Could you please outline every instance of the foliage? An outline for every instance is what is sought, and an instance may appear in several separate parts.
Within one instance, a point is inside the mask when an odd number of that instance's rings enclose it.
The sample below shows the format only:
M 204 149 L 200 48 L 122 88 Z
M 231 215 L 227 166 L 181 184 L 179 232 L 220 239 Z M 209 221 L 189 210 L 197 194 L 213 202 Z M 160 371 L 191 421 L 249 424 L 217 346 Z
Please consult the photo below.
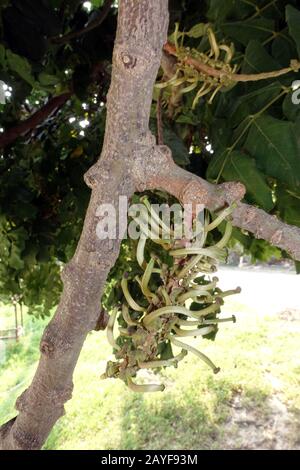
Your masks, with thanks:
M 83 174 L 94 162 L 100 150 L 105 120 L 105 95 L 108 86 L 109 68 L 115 25 L 115 13 L 114 9 L 102 28 L 68 44 L 60 46 L 47 42 L 41 50 L 42 37 L 46 32 L 50 36 L 83 26 L 88 19 L 88 13 L 79 6 L 80 2 L 43 2 L 13 1 L 8 9 L 2 9 L 2 43 L 0 51 L 1 68 L 0 79 L 12 88 L 12 96 L 7 98 L 7 105 L 1 105 L 1 126 L 5 129 L 12 127 L 21 119 L 25 120 L 53 97 L 69 90 L 74 93 L 63 107 L 45 118 L 41 125 L 26 134 L 4 149 L 0 161 L 0 170 L 2 181 L 0 192 L 1 218 L 0 222 L 1 256 L 0 296 L 2 301 L 10 301 L 12 295 L 18 294 L 34 314 L 48 314 L 50 308 L 57 303 L 61 288 L 60 281 L 61 265 L 72 256 L 80 233 L 90 193 L 83 181 Z M 101 45 L 97 53 L 91 44 L 96 34 Z M 57 10 L 64 7 L 64 14 L 61 20 Z
M 1 264 L 0 299 L 8 302 L 13 295 L 20 295 L 34 314 L 47 313 L 48 309 L 57 302 L 60 289 L 59 273 L 62 265 L 73 253 L 80 233 L 90 193 L 83 181 L 83 174 L 98 157 L 101 146 L 105 121 L 105 98 L 110 78 L 110 66 L 116 23 L 116 7 L 112 8 L 104 22 L 90 32 L 60 43 L 60 36 L 82 28 L 101 14 L 102 1 L 93 0 L 91 12 L 86 11 L 81 0 L 7 0 L 1 3 L 0 20 L 0 79 L 9 87 L 5 104 L 0 104 L 1 126 L 4 132 L 32 115 L 54 97 L 70 90 L 71 96 L 67 102 L 32 129 L 1 150 L 0 161 L 1 186 L 0 193 L 0 210 Z M 176 161 L 193 172 L 214 182 L 241 180 L 247 187 L 246 200 L 280 216 L 284 221 L 298 225 L 300 217 L 299 108 L 291 102 L 291 84 L 300 74 L 292 73 L 274 80 L 240 83 L 223 93 L 218 93 L 210 105 L 205 95 L 192 111 L 196 90 L 182 96 L 172 118 L 163 110 L 165 142 L 172 147 Z M 296 0 L 259 0 L 255 2 L 206 0 L 199 5 L 198 0 L 170 0 L 170 38 L 178 21 L 181 31 L 190 32 L 185 38 L 185 43 L 203 53 L 207 48 L 207 39 L 202 36 L 204 24 L 209 23 L 219 43 L 234 45 L 233 63 L 244 73 L 266 72 L 288 66 L 291 60 L 299 58 L 300 40 L 297 18 L 300 14 Z M 254 255 L 265 256 L 267 244 L 234 230 L 235 237 Z M 156 103 L 154 98 L 151 127 L 156 128 L 155 118 Z
M 241 181 L 247 188 L 246 200 L 281 218 L 288 223 L 299 226 L 300 171 L 299 148 L 299 106 L 292 103 L 292 83 L 299 78 L 299 73 L 292 72 L 276 78 L 258 81 L 240 82 L 215 95 L 209 94 L 201 97 L 196 109 L 191 109 L 199 91 L 198 86 L 186 93 L 178 77 L 173 89 L 177 87 L 180 98 L 173 116 L 174 127 L 193 151 L 188 168 L 213 182 L 232 181 Z M 179 2 L 175 2 L 177 6 L 173 11 L 174 19 L 180 23 L 180 31 L 185 31 L 184 38 L 180 32 L 177 37 L 179 46 L 184 44 L 186 48 L 183 54 L 205 60 L 205 53 L 209 47 L 207 28 L 212 28 L 216 36 L 216 42 L 235 51 L 230 63 L 237 65 L 238 73 L 251 74 L 275 71 L 288 66 L 293 59 L 299 59 L 299 30 L 297 19 L 300 13 L 294 1 L 219 2 L 211 0 L 207 2 L 207 9 L 198 16 L 195 2 L 187 2 L 185 10 L 180 9 Z M 234 235 L 255 258 L 266 259 L 269 251 L 268 244 L 234 230 Z M 172 34 L 168 41 L 175 41 L 176 35 Z M 220 62 L 224 56 L 220 55 L 218 67 L 222 68 Z M 205 63 L 210 64 L 212 53 Z M 164 98 L 169 99 L 168 88 Z M 199 89 L 202 94 L 210 90 Z M 189 83 L 194 83 L 190 75 Z

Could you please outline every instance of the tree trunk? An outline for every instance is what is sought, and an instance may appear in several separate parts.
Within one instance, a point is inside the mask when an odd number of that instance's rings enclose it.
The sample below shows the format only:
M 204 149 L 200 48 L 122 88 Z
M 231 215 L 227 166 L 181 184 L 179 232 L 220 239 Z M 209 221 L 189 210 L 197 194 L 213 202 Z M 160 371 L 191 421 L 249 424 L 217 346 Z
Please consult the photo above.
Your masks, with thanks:
M 54 317 L 45 330 L 40 344 L 41 356 L 37 370 L 31 385 L 17 400 L 16 407 L 19 412 L 18 416 L 0 428 L 0 449 L 37 449 L 41 448 L 57 419 L 64 414 L 64 403 L 71 398 L 73 372 L 85 339 L 89 331 L 95 327 L 100 311 L 100 303 L 103 287 L 108 273 L 118 256 L 120 240 L 98 240 L 96 233 L 96 226 L 99 219 L 96 214 L 99 204 L 109 203 L 114 205 L 117 212 L 119 195 L 130 197 L 136 189 L 132 161 L 139 150 L 154 144 L 153 139 L 149 132 L 148 127 L 153 87 L 160 63 L 162 47 L 166 40 L 168 21 L 167 0 L 120 0 L 117 35 L 114 49 L 112 79 L 107 101 L 107 122 L 103 150 L 98 162 L 85 175 L 86 182 L 93 189 L 81 237 L 74 257 L 66 266 L 62 275 L 64 287 L 60 303 Z

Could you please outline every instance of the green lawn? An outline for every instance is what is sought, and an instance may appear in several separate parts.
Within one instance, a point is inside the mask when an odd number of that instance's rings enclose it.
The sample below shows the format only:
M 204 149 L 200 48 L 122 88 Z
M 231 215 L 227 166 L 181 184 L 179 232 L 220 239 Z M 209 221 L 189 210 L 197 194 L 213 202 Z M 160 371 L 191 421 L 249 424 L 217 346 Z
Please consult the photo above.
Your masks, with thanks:
M 245 306 L 236 297 L 227 301 L 226 310 L 236 314 L 239 321 L 235 324 L 223 324 L 214 343 L 204 340 L 192 341 L 222 369 L 218 375 L 213 375 L 210 369 L 190 354 L 179 365 L 178 369 L 168 369 L 153 379 L 163 381 L 167 386 L 165 392 L 152 394 L 133 394 L 121 381 L 107 380 L 103 381 L 99 378 L 105 367 L 105 362 L 112 352 L 103 333 L 92 332 L 87 339 L 75 373 L 73 398 L 66 406 L 66 415 L 57 423 L 45 445 L 45 449 L 155 449 L 260 448 L 300 448 L 299 436 L 300 426 L 300 378 L 299 343 L 300 321 L 285 321 L 274 315 L 270 316 Z M 35 321 L 26 315 L 26 336 L 7 347 L 7 360 L 0 368 L 0 424 L 15 415 L 14 400 L 30 382 L 38 357 L 38 342 L 47 320 Z M 11 313 L 7 308 L 1 308 L 0 317 L 7 319 Z M 145 376 L 145 380 L 153 381 L 152 377 Z

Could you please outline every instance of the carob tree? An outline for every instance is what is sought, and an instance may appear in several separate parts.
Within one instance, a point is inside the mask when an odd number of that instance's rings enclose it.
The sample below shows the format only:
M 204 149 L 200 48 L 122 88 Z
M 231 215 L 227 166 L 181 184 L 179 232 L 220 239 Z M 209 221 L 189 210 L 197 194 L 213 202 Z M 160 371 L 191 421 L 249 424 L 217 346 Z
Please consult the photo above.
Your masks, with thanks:
M 201 62 L 201 56 L 190 58 L 179 49 L 167 43 L 168 17 L 168 0 L 119 0 L 118 24 L 113 54 L 111 84 L 107 99 L 107 113 L 104 142 L 100 158 L 85 175 L 85 182 L 92 189 L 92 193 L 79 243 L 72 259 L 64 267 L 62 277 L 64 287 L 56 314 L 47 326 L 40 344 L 41 356 L 37 371 L 30 386 L 18 399 L 16 405 L 19 414 L 0 428 L 0 449 L 36 449 L 41 448 L 54 424 L 64 414 L 64 403 L 71 398 L 73 372 L 84 341 L 89 331 L 99 325 L 99 304 L 108 273 L 118 257 L 121 240 L 100 240 L 95 233 L 98 220 L 97 209 L 100 204 L 112 202 L 118 214 L 119 195 L 130 197 L 135 193 L 150 190 L 161 190 L 174 196 L 180 203 L 199 204 L 213 212 L 232 206 L 231 224 L 267 241 L 288 253 L 296 260 L 300 261 L 300 228 L 287 225 L 274 216 L 241 201 L 245 194 L 245 187 L 239 182 L 227 182 L 220 184 L 213 184 L 189 172 L 175 164 L 170 149 L 164 145 L 156 145 L 156 140 L 149 129 L 149 125 L 153 88 L 161 62 L 163 47 L 180 61 L 181 72 L 185 73 L 184 65 L 194 65 L 190 60 Z M 194 78 L 197 83 L 203 80 L 210 92 L 221 85 L 220 69 L 211 61 L 207 67 L 199 67 L 199 71 L 211 78 L 212 72 L 217 81 L 209 80 L 202 76 Z M 172 79 L 174 62 L 164 66 L 165 75 Z M 226 149 L 225 157 L 231 159 L 236 147 L 236 142 Z M 236 79 L 236 71 L 229 69 L 229 82 Z M 180 321 L 188 321 L 178 316 L 175 327 L 180 334 Z M 247 120 L 241 134 L 245 135 L 250 125 Z M 125 321 L 133 321 L 127 316 L 126 305 L 123 309 Z M 208 292 L 214 303 L 218 297 Z M 126 293 L 126 277 L 122 286 Z M 145 281 L 142 287 L 148 289 Z M 293 71 L 298 67 L 293 63 Z

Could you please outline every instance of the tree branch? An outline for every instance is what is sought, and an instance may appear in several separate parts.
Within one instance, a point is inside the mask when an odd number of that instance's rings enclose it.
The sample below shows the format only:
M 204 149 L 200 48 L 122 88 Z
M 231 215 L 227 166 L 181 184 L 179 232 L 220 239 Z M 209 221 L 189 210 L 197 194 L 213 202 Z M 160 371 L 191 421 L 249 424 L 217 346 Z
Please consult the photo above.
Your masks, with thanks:
M 51 43 L 60 45 L 68 43 L 71 40 L 81 36 L 96 28 L 100 26 L 106 18 L 108 14 L 113 3 L 113 0 L 106 0 L 102 7 L 101 12 L 97 18 L 86 26 L 80 30 L 72 31 L 63 36 L 56 36 L 49 39 Z
M 257 238 L 263 239 L 284 250 L 294 259 L 300 261 L 300 228 L 286 224 L 281 221 L 275 216 L 269 215 L 264 211 L 256 207 L 240 202 L 245 193 L 245 188 L 241 183 L 229 182 L 217 185 L 209 183 L 201 178 L 186 171 L 176 165 L 166 150 L 166 146 L 158 147 L 157 156 L 150 168 L 144 168 L 144 179 L 142 183 L 142 187 L 146 186 L 149 189 L 158 189 L 169 192 L 177 198 L 183 204 L 202 204 L 210 210 L 214 211 L 222 208 L 226 205 L 230 205 L 234 202 L 238 203 L 232 214 L 232 224 L 253 234 Z M 159 172 L 154 170 L 159 167 Z
M 290 66 L 282 69 L 269 72 L 260 73 L 256 74 L 242 74 L 230 73 L 219 70 L 207 65 L 196 59 L 188 56 L 184 58 L 184 63 L 193 67 L 197 70 L 209 76 L 217 78 L 220 80 L 224 78 L 234 82 L 243 82 L 264 80 L 281 76 L 286 74 L 290 72 L 295 72 L 299 71 L 300 67 L 300 62 L 296 60 L 292 60 Z M 164 46 L 164 51 L 175 57 L 177 56 L 177 51 L 175 46 L 168 42 Z
M 71 92 L 68 92 L 52 98 L 40 109 L 27 119 L 21 122 L 15 126 L 6 130 L 3 134 L 0 134 L 0 148 L 4 148 L 9 145 L 13 143 L 18 137 L 23 135 L 35 128 L 40 124 L 44 122 L 51 114 L 64 105 L 67 100 L 71 97 L 72 93 Z
M 260 209 L 241 202 L 231 216 L 233 225 L 248 231 L 254 234 L 256 238 L 267 240 L 272 245 L 284 250 L 295 260 L 300 261 L 300 227 L 292 226 L 282 222 L 275 216 L 270 215 Z

